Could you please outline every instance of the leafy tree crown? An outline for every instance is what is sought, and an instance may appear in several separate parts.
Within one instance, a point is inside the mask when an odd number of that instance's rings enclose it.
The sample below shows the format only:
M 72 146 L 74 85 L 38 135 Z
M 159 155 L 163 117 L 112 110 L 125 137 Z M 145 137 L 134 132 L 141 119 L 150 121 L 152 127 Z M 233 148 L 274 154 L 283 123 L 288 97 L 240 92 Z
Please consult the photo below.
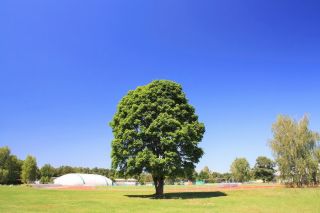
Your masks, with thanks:
M 202 139 L 205 129 L 204 124 L 199 122 L 194 108 L 189 103 L 180 85 L 174 82 L 165 80 L 156 80 L 147 85 L 138 87 L 134 90 L 130 91 L 120 102 L 113 119 L 110 124 L 113 130 L 114 138 L 112 142 L 112 167 L 119 170 L 123 175 L 136 175 L 142 172 L 148 172 L 155 176 L 167 176 L 172 177 L 180 175 L 185 175 L 192 172 L 194 168 L 194 163 L 197 163 L 203 154 L 203 150 L 197 146 Z

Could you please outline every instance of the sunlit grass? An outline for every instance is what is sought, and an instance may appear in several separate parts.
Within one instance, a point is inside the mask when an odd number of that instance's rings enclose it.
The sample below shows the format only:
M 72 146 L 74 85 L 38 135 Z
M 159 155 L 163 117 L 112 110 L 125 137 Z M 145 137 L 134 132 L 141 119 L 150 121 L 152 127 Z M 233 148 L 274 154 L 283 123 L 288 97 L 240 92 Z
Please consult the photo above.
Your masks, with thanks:
M 320 188 L 314 188 L 295 189 L 285 188 L 238 190 L 233 191 L 220 189 L 192 192 L 195 188 L 199 189 L 199 186 L 165 186 L 166 193 L 165 199 L 153 199 L 151 195 L 154 191 L 153 187 L 149 186 L 128 187 L 100 187 L 96 190 L 90 191 L 56 190 L 38 189 L 22 186 L 16 186 L 12 187 L 4 186 L 0 186 L 0 212 L 186 212 L 241 212 L 245 213 L 268 212 L 320 212 Z

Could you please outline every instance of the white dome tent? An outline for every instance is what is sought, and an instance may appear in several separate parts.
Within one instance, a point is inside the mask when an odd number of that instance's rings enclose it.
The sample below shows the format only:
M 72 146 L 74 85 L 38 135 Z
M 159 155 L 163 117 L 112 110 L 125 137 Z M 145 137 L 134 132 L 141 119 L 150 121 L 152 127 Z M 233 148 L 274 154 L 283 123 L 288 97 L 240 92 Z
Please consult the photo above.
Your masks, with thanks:
M 71 173 L 59 177 L 53 180 L 54 184 L 58 185 L 67 186 L 112 186 L 112 180 L 104 176 L 95 174 L 87 174 L 75 173 Z

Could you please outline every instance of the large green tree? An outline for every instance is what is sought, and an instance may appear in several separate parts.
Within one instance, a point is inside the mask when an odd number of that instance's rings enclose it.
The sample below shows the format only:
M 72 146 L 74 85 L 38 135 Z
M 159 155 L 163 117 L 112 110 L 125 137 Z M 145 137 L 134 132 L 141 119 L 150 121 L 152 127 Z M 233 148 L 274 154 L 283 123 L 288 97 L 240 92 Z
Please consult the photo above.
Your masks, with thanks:
M 300 187 L 304 185 L 313 185 L 318 184 L 319 180 L 318 173 L 319 175 L 319 142 L 320 138 L 318 133 L 314 132 L 309 129 L 309 120 L 307 116 L 304 116 L 299 122 L 289 117 L 280 115 L 272 126 L 273 138 L 270 143 L 280 174 L 281 179 L 286 183 L 290 185 L 294 185 Z
M 165 177 L 173 177 L 191 175 L 196 165 L 203 154 L 203 150 L 197 146 L 202 139 L 205 129 L 204 124 L 199 122 L 194 108 L 189 104 L 185 94 L 182 89 L 181 85 L 171 81 L 165 80 L 156 80 L 147 85 L 138 87 L 134 90 L 128 92 L 119 103 L 113 119 L 110 123 L 113 130 L 114 138 L 112 142 L 112 167 L 127 176 L 131 176 L 138 175 L 143 172 L 148 172 L 152 175 L 156 191 L 156 195 L 162 195 Z
M 253 169 L 253 172 L 255 179 L 260 179 L 264 181 L 262 182 L 268 182 L 273 180 L 275 171 L 274 168 L 274 162 L 270 159 L 264 156 L 260 156 L 256 159 L 256 163 Z
M 233 177 L 235 181 L 242 182 L 248 181 L 250 178 L 250 166 L 248 162 L 245 158 L 236 158 L 233 162 L 230 169 Z
M 38 169 L 37 166 L 36 158 L 32 156 L 28 155 L 24 161 L 22 167 L 22 171 L 21 178 L 23 183 L 30 183 L 34 182 L 37 178 Z

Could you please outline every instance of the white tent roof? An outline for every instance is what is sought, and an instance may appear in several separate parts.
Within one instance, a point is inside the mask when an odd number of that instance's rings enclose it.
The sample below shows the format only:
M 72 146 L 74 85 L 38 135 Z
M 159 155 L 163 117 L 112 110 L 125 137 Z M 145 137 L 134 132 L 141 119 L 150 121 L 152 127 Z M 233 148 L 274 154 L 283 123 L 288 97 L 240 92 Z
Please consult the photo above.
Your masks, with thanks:
M 54 180 L 54 184 L 68 186 L 77 186 L 81 185 L 90 186 L 107 186 L 112 185 L 112 181 L 108 178 L 104 176 L 100 175 L 92 174 L 70 173 L 59 177 L 55 179 Z

